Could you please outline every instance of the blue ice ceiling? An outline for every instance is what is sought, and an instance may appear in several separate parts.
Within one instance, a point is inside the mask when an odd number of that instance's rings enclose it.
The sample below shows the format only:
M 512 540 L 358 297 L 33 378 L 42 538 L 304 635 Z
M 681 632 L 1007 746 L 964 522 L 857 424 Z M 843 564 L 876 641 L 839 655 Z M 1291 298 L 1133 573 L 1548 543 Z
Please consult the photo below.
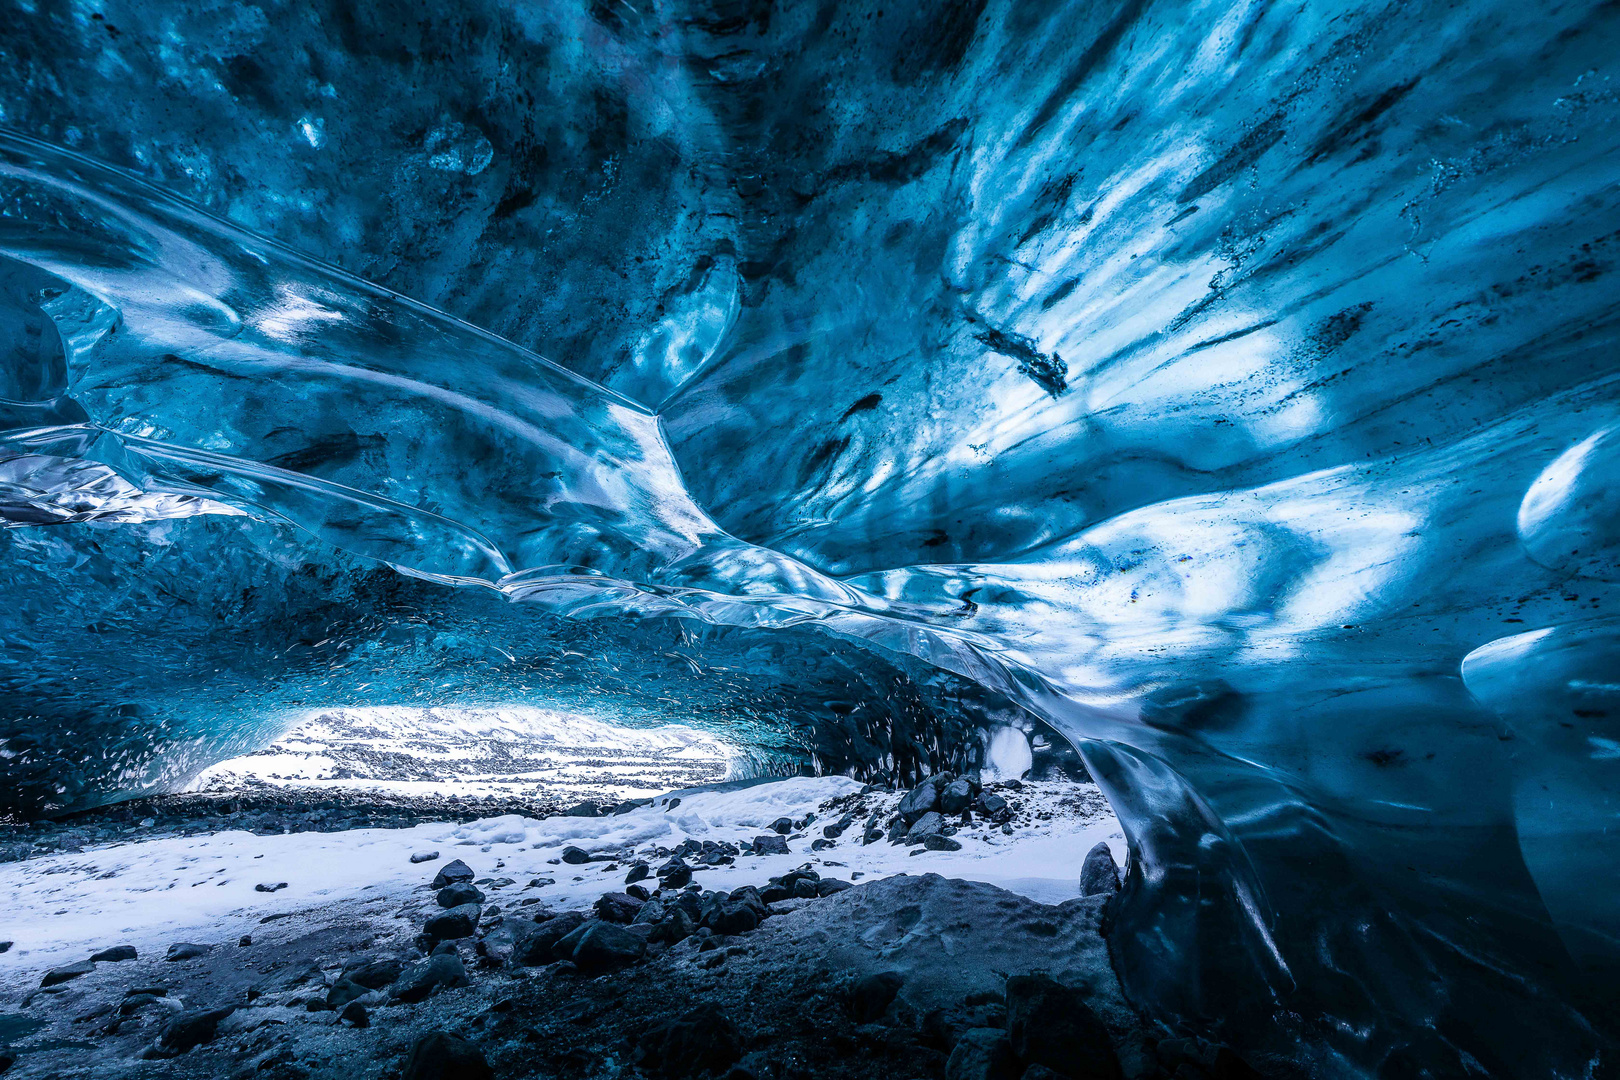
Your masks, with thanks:
M 1620 299 L 1613 268 L 1620 227 L 1620 12 L 1599 4 L 804 3 L 376 4 L 40 3 L 0 15 L 0 518 L 0 769 L 13 807 L 62 810 L 178 782 L 204 763 L 273 736 L 298 708 L 356 702 L 564 699 L 627 716 L 696 715 L 769 759 L 918 770 L 961 758 L 991 726 L 1032 714 L 1073 739 L 1129 828 L 1135 859 L 1116 921 L 1115 960 L 1142 1007 L 1333 1076 L 1583 1076 L 1612 1070 L 1620 944 L 1620 620 Z

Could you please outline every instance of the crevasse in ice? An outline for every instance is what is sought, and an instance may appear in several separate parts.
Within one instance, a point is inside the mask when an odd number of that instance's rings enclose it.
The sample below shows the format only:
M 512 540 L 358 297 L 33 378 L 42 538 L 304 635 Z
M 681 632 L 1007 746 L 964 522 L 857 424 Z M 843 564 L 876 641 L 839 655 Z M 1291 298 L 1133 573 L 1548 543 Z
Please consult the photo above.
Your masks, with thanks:
M 0 775 L 9 804 L 27 813 L 74 808 L 180 782 L 208 762 L 275 736 L 302 708 L 356 703 L 566 701 L 623 719 L 695 718 L 749 747 L 760 767 L 922 770 L 972 758 L 1006 724 L 1045 723 L 1073 741 L 1128 828 L 1133 859 L 1111 939 L 1127 989 L 1159 1019 L 1216 1028 L 1245 1053 L 1303 1058 L 1323 1075 L 1590 1076 L 1613 1068 L 1620 845 L 1613 834 L 1620 769 L 1620 407 L 1615 275 L 1620 16 L 1604 5 L 957 2 L 945 5 L 468 3 L 436 15 L 385 5 L 52 4 L 0 14 L 0 516 Z

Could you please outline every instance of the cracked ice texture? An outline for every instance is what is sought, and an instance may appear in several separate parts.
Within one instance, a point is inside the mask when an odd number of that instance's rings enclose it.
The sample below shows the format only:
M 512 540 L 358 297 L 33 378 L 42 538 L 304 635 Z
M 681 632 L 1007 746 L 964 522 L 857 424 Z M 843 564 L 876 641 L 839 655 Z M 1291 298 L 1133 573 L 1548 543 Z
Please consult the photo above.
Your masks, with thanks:
M 1304 1055 L 1325 1074 L 1574 1075 L 1612 1057 L 1620 849 L 1610 835 L 1620 750 L 1615 283 L 1618 18 L 1603 6 L 983 3 L 465 6 L 436 16 L 379 5 L 40 6 L 3 15 L 0 103 L 11 128 L 0 167 L 6 370 L 0 378 L 6 610 L 6 768 L 30 798 L 74 806 L 163 783 L 277 733 L 297 707 L 561 695 L 602 710 L 697 712 L 761 759 L 916 768 L 959 757 L 997 725 L 1032 714 L 1074 739 L 1132 838 L 1115 958 L 1137 1001 L 1165 1018 L 1226 1023 L 1240 1048 Z

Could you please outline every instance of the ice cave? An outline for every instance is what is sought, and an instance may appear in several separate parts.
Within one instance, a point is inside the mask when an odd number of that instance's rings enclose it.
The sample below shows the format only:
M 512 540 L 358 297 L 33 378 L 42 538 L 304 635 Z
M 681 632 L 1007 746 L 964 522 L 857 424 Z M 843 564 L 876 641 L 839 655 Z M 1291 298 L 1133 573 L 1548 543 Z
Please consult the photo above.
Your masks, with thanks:
M 1612 2 L 1225 0 L 2 0 L 0 44 L 0 1073 L 41 1078 L 817 1080 L 1389 1080 L 1620 1077 L 1620 9 Z

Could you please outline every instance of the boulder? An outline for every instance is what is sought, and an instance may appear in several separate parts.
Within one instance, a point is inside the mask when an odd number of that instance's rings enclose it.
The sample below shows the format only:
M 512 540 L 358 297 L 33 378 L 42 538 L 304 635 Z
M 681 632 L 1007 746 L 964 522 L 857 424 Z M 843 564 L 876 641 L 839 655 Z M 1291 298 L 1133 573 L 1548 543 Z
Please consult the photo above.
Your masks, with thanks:
M 949 784 L 940 792 L 938 809 L 945 815 L 959 815 L 970 808 L 975 794 L 972 786 L 967 779 L 956 779 Z
M 705 1002 L 677 1017 L 652 1025 L 639 1039 L 643 1069 L 666 1080 L 683 1080 L 722 1073 L 741 1058 L 742 1043 L 736 1025 L 716 1006 Z
M 92 972 L 95 968 L 94 963 L 89 959 L 47 970 L 40 983 L 41 987 L 48 987 L 58 985 Z
M 904 796 L 898 805 L 897 812 L 908 826 L 927 813 L 938 809 L 941 785 L 939 778 L 931 777 L 919 784 Z
M 343 1007 L 339 1015 L 340 1020 L 350 1023 L 354 1028 L 366 1028 L 370 1026 L 369 1012 L 359 1001 L 352 1001 Z
M 477 903 L 468 903 L 451 908 L 427 920 L 424 926 L 424 933 L 436 941 L 442 941 L 471 936 L 477 927 L 482 908 Z
M 564 863 L 570 865 L 583 865 L 592 861 L 589 853 L 576 846 L 565 846 L 561 854 L 561 858 Z
M 601 816 L 601 807 L 594 801 L 583 801 L 563 811 L 563 816 L 583 818 L 595 818 Z
M 863 976 L 855 980 L 849 988 L 847 997 L 849 1012 L 856 1022 L 862 1024 L 876 1022 L 886 1013 L 904 982 L 904 977 L 900 972 L 886 971 Z
M 331 1009 L 340 1009 L 371 991 L 347 978 L 339 978 L 329 989 L 324 999 L 326 1005 Z
M 442 889 L 451 884 L 465 882 L 471 882 L 475 876 L 474 871 L 462 860 L 456 859 L 442 867 L 436 875 L 432 882 L 432 888 L 437 889 Z
M 816 897 L 822 898 L 846 891 L 854 886 L 852 882 L 829 878 L 818 882 L 816 886 Z
M 700 923 L 718 934 L 737 934 L 755 930 L 764 917 L 764 903 L 755 905 L 744 899 L 718 894 L 715 899 L 705 906 Z
M 646 952 L 646 942 L 642 937 L 617 925 L 599 920 L 588 920 L 560 940 L 554 950 L 558 958 L 572 961 L 582 972 L 593 973 L 617 969 L 639 960 Z
M 452 953 L 434 955 L 406 967 L 388 990 L 389 996 L 394 1000 L 406 1003 L 422 1001 L 436 990 L 468 986 L 470 982 L 460 957 Z
M 644 861 L 639 861 L 632 865 L 626 876 L 625 881 L 627 885 L 642 881 L 652 874 L 648 863 Z
M 439 859 L 439 851 L 415 852 L 409 857 L 409 861 L 413 864 L 418 864 Z
M 439 905 L 447 909 L 469 904 L 482 904 L 486 898 L 485 894 L 470 882 L 456 882 L 438 891 L 436 898 Z
M 982 813 L 993 818 L 998 818 L 1010 811 L 1010 805 L 1006 799 L 997 794 L 988 792 L 981 795 L 978 801 L 978 805 Z
M 234 1012 L 234 1007 L 227 1006 L 222 1008 L 189 1010 L 177 1014 L 164 1024 L 157 1041 L 158 1049 L 168 1053 L 183 1053 L 195 1047 L 212 1041 L 215 1037 L 219 1022 Z
M 924 843 L 926 850 L 941 851 L 958 851 L 962 849 L 962 844 L 958 841 L 951 837 L 938 834 L 926 836 Z
M 1020 1072 L 1008 1035 L 997 1028 L 973 1028 L 963 1033 L 950 1054 L 945 1071 L 946 1080 L 1018 1080 Z
M 769 827 L 775 833 L 785 836 L 794 831 L 793 820 L 786 817 L 780 817 L 772 822 Z
M 138 956 L 136 948 L 128 944 L 111 947 L 100 951 L 92 955 L 89 959 L 93 962 L 119 962 L 136 960 Z
M 652 928 L 649 938 L 649 942 L 661 942 L 673 945 L 691 936 L 696 930 L 695 922 L 685 910 L 677 906 L 668 907 L 664 916 Z
M 359 962 L 343 969 L 341 977 L 369 990 L 382 989 L 397 979 L 403 970 L 405 964 L 398 959 L 386 958 L 376 958 Z
M 610 923 L 627 924 L 634 922 L 644 902 L 623 892 L 610 892 L 602 895 L 592 907 L 598 918 Z
M 926 843 L 929 837 L 941 835 L 941 831 L 945 826 L 945 820 L 938 812 L 930 811 L 919 818 L 912 824 L 906 835 L 905 840 L 907 844 Z
M 755 855 L 787 854 L 791 853 L 785 837 L 780 835 L 762 835 L 755 838 L 752 845 Z
M 585 922 L 585 916 L 577 912 L 568 912 L 534 923 L 533 929 L 516 937 L 511 953 L 511 960 L 518 964 L 528 966 L 543 966 L 558 958 L 555 953 L 558 943 Z
M 494 1080 L 495 1074 L 481 1051 L 466 1039 L 443 1031 L 434 1031 L 419 1037 L 411 1047 L 400 1080 Z
M 1110 894 L 1118 891 L 1121 887 L 1120 875 L 1108 844 L 1100 841 L 1089 852 L 1082 865 L 1080 877 L 1080 891 L 1083 896 Z
M 210 945 L 191 943 L 174 943 L 168 949 L 165 956 L 166 961 L 175 962 L 197 958 L 207 955 L 214 947 Z
M 1043 975 L 1024 975 L 1010 977 L 1005 985 L 1009 1036 L 1016 1056 L 1027 1065 L 1040 1064 L 1068 1076 L 1083 1077 L 1087 1080 L 1119 1080 L 1122 1071 L 1108 1030 L 1086 1002 L 1082 994 Z

